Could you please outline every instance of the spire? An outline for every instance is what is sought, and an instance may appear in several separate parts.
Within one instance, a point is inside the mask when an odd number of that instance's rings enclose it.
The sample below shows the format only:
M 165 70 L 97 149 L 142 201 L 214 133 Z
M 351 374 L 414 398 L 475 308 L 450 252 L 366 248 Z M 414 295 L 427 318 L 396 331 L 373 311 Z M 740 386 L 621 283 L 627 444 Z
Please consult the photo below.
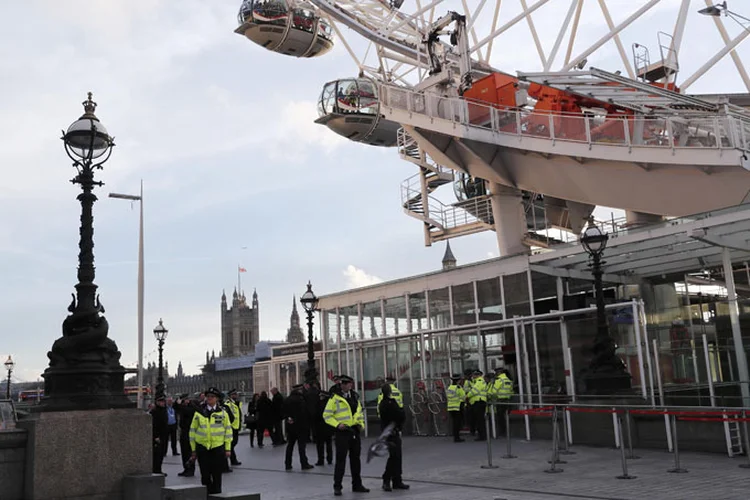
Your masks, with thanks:
M 233 299 L 236 301 L 238 298 L 238 294 L 236 286 L 234 289 L 233 295 Z
M 446 241 L 446 248 L 444 256 L 442 262 L 443 270 L 451 269 L 456 267 L 456 259 L 451 250 L 449 241 Z
M 293 307 L 290 318 L 290 326 L 293 328 L 300 328 L 300 320 L 298 312 L 296 306 L 296 295 L 293 295 Z
M 222 296 L 221 298 L 222 302 L 226 302 L 226 297 L 225 290 L 222 290 Z

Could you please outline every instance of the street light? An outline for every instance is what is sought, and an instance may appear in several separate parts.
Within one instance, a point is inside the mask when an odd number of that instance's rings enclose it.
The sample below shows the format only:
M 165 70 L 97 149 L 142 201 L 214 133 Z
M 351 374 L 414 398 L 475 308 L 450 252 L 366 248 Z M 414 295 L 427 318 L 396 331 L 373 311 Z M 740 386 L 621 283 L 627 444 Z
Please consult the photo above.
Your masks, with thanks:
M 748 27 L 743 23 L 750 23 L 750 19 L 728 9 L 726 0 L 722 3 L 707 7 L 699 10 L 698 13 L 704 15 L 712 17 L 719 17 L 723 14 L 725 16 L 731 18 L 747 31 Z
M 156 395 L 163 394 L 165 391 L 165 387 L 163 377 L 163 346 L 167 336 L 168 330 L 163 325 L 162 319 L 160 319 L 158 324 L 153 330 L 155 338 L 158 342 L 159 359 L 158 364 L 158 376 L 156 390 Z
M 144 223 L 143 200 L 143 183 L 141 180 L 140 195 L 131 195 L 115 193 L 109 193 L 109 198 L 123 199 L 140 202 L 139 244 L 138 253 L 138 272 L 137 285 L 138 289 L 137 306 L 138 350 L 138 360 L 137 383 L 138 388 L 137 399 L 137 408 L 143 408 L 143 378 L 144 374 L 143 365 L 144 320 L 143 311 L 144 313 Z
M 7 382 L 6 395 L 6 399 L 11 400 L 11 375 L 15 364 L 10 355 L 9 355 L 7 360 L 5 361 L 4 365 L 7 371 Z
M 586 392 L 593 394 L 608 394 L 625 391 L 631 389 L 631 376 L 627 371 L 624 363 L 616 354 L 617 345 L 610 335 L 606 315 L 603 292 L 602 279 L 602 256 L 608 241 L 608 235 L 592 222 L 590 222 L 579 239 L 582 245 L 591 258 L 592 273 L 594 278 L 597 315 L 597 331 L 593 348 L 593 359 L 583 377 L 586 387 Z
M 76 291 L 68 310 L 71 314 L 63 321 L 61 338 L 57 339 L 48 353 L 49 367 L 44 371 L 45 385 L 44 409 L 57 411 L 120 408 L 133 407 L 124 390 L 124 376 L 126 371 L 119 361 L 121 355 L 114 341 L 108 338 L 108 322 L 102 314 L 104 309 L 96 292 L 93 241 L 93 205 L 97 198 L 93 191 L 94 187 L 104 185 L 101 181 L 94 181 L 94 172 L 101 169 L 112 153 L 114 141 L 95 114 L 96 105 L 89 91 L 87 100 L 82 103 L 86 112 L 63 133 L 64 149 L 78 172 L 71 182 L 80 185 L 82 191 L 77 197 L 81 205 L 79 252 Z
M 308 282 L 306 292 L 301 296 L 300 301 L 304 309 L 307 313 L 308 337 L 308 350 L 307 369 L 305 373 L 305 382 L 310 383 L 317 381 L 318 377 L 316 367 L 314 354 L 313 331 L 313 316 L 315 311 L 317 311 L 318 299 L 312 290 L 312 284 Z

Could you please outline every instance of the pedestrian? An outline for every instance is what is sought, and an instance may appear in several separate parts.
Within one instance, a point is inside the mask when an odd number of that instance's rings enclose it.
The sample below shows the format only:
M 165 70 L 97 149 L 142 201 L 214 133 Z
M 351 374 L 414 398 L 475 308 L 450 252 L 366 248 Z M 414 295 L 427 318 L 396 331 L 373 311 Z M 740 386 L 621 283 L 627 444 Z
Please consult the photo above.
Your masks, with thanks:
M 169 444 L 171 443 L 172 456 L 179 456 L 180 454 L 177 450 L 177 433 L 178 429 L 177 414 L 174 405 L 174 400 L 170 396 L 166 401 L 166 407 L 168 422 L 168 440 L 164 442 L 163 451 L 163 455 L 166 456 L 169 448 Z
M 178 476 L 189 477 L 193 477 L 195 472 L 195 462 L 191 460 L 190 433 L 190 429 L 197 406 L 190 399 L 188 394 L 183 394 L 177 399 L 175 409 L 178 415 L 179 436 L 180 444 L 180 450 L 183 460 L 183 471 L 177 474 Z
M 303 470 L 308 470 L 315 467 L 309 463 L 306 453 L 306 446 L 309 439 L 310 429 L 310 424 L 309 413 L 303 393 L 304 384 L 298 384 L 293 386 L 292 391 L 288 397 L 284 400 L 284 405 L 283 410 L 286 421 L 287 441 L 285 460 L 285 469 L 288 471 L 292 470 L 292 458 L 295 444 L 297 444 L 301 468 Z
M 161 470 L 164 456 L 164 451 L 169 432 L 166 405 L 166 396 L 162 393 L 156 395 L 154 407 L 149 412 L 152 418 L 152 445 L 153 449 L 152 458 L 152 472 L 156 474 L 168 475 Z
M 260 397 L 258 393 L 254 393 L 251 400 L 247 406 L 247 412 L 245 418 L 245 424 L 249 432 L 250 442 L 251 448 L 254 447 L 254 441 L 257 440 L 259 447 L 262 443 L 261 436 L 262 431 L 258 432 L 258 423 L 257 402 Z
M 314 420 L 314 424 L 316 428 L 315 437 L 317 456 L 317 461 L 315 465 L 322 466 L 327 461 L 330 466 L 333 462 L 333 438 L 334 430 L 325 422 L 323 417 L 326 405 L 332 394 L 338 390 L 338 385 L 334 385 L 330 392 L 318 391 L 318 402 L 316 414 Z
M 240 429 L 242 421 L 242 404 L 239 400 L 239 395 L 237 389 L 231 389 L 228 394 L 229 397 L 227 401 L 226 405 L 233 414 L 234 415 L 230 418 L 233 435 L 233 437 L 230 460 L 231 465 L 236 466 L 242 465 L 236 458 L 235 448 L 238 442 Z
M 384 491 L 401 490 L 408 490 L 410 486 L 404 483 L 402 477 L 402 444 L 401 435 L 402 429 L 405 419 L 405 412 L 403 407 L 393 395 L 391 385 L 387 384 L 382 387 L 381 392 L 382 397 L 378 409 L 382 432 L 391 424 L 393 427 L 385 442 L 387 443 L 389 451 L 389 457 L 386 463 L 385 470 L 382 476 L 383 481 L 382 488 Z
M 340 386 L 341 392 L 333 394 L 325 407 L 324 416 L 325 422 L 335 430 L 336 461 L 334 475 L 334 496 L 342 496 L 342 482 L 345 471 L 347 454 L 349 458 L 353 492 L 366 493 L 371 491 L 363 486 L 361 475 L 361 432 L 364 427 L 364 419 L 362 406 L 357 395 L 353 390 L 353 379 L 345 375 L 340 375 Z
M 483 372 L 480 370 L 475 370 L 473 374 L 474 376 L 469 390 L 467 393 L 467 398 L 471 407 L 472 421 L 477 432 L 478 436 L 474 441 L 485 441 L 487 438 L 486 433 L 485 418 L 487 402 L 487 385 L 483 377 Z
M 452 429 L 452 434 L 455 442 L 461 442 L 465 441 L 460 436 L 460 431 L 462 423 L 462 416 L 466 395 L 460 384 L 461 375 L 454 374 L 451 378 L 452 382 L 450 386 L 446 390 L 447 406 L 447 410 L 450 416 Z
M 390 393 L 392 398 L 396 401 L 400 408 L 403 408 L 403 396 L 401 392 L 396 385 L 396 381 L 395 377 L 388 375 L 385 380 L 385 385 L 388 385 L 390 388 Z M 378 395 L 376 408 L 376 412 L 380 412 L 379 411 L 380 404 L 384 396 L 382 389 Z
M 282 395 L 275 386 L 271 390 L 272 397 L 273 419 L 273 426 L 272 441 L 274 446 L 279 446 L 286 443 L 283 430 L 283 403 L 284 399 Z
M 259 448 L 264 448 L 264 434 L 267 430 L 273 442 L 273 424 L 274 412 L 272 403 L 266 391 L 262 391 L 256 405 L 256 409 L 258 416 L 258 421 L 257 425 L 258 429 L 258 444 Z
M 190 429 L 191 458 L 198 461 L 201 475 L 201 484 L 207 487 L 207 494 L 222 493 L 222 472 L 227 460 L 231 456 L 232 430 L 227 413 L 219 404 L 220 391 L 214 387 L 210 387 L 206 392 L 205 402 L 195 413 Z

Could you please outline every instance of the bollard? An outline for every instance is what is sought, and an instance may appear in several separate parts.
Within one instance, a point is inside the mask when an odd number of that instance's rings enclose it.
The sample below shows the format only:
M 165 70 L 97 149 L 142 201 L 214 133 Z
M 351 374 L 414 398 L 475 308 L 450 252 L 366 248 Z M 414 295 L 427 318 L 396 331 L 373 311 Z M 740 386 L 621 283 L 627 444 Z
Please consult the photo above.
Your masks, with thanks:
M 564 464 L 568 462 L 560 459 L 560 441 L 559 420 L 557 407 L 555 407 L 553 413 L 552 419 L 553 431 L 553 447 L 554 453 L 553 460 L 558 464 Z
M 616 476 L 617 479 L 635 479 L 636 476 L 629 475 L 627 465 L 627 461 L 624 443 L 623 442 L 622 418 L 618 413 L 617 417 L 619 422 L 618 429 L 619 437 L 621 445 L 620 447 L 621 453 L 622 475 Z M 627 417 L 627 411 L 626 414 Z
M 492 464 L 492 450 L 491 445 L 492 439 L 489 434 L 490 428 L 490 422 L 487 414 L 485 414 L 486 439 L 487 447 L 487 461 L 488 461 L 487 465 L 482 465 L 481 468 L 484 469 L 495 469 L 499 467 Z
M 738 465 L 741 468 L 750 468 L 750 437 L 748 434 L 748 425 L 746 419 L 746 413 L 743 409 L 741 416 L 743 420 L 742 425 L 743 429 L 744 439 L 745 454 L 748 459 L 748 463 Z
M 508 459 L 516 458 L 516 456 L 512 455 L 511 448 L 511 442 L 510 419 L 510 407 L 508 407 L 505 412 L 506 434 L 506 445 L 507 443 L 506 454 L 501 458 Z
M 553 426 L 552 447 L 553 447 L 551 460 L 549 462 L 551 465 L 550 469 L 546 469 L 545 472 L 550 473 L 558 473 L 563 472 L 563 469 L 557 468 L 555 464 L 559 463 L 557 453 L 558 430 L 557 427 L 557 406 L 553 410 Z
M 669 469 L 668 472 L 673 473 L 687 473 L 688 470 L 680 467 L 679 452 L 678 448 L 676 418 L 673 414 L 671 420 L 673 447 L 675 459 L 675 466 L 673 469 Z
M 633 448 L 632 436 L 631 431 L 631 421 L 630 410 L 626 410 L 625 412 L 627 440 L 628 441 L 629 455 L 625 458 L 630 459 L 639 459 L 642 457 L 634 455 Z M 622 435 L 621 437 L 621 443 L 622 441 Z
M 563 426 L 563 442 L 564 444 L 563 449 L 558 451 L 558 455 L 573 455 L 577 453 L 570 450 L 569 447 L 569 437 L 567 421 L 568 416 L 568 412 L 564 408 L 563 413 L 562 428 Z

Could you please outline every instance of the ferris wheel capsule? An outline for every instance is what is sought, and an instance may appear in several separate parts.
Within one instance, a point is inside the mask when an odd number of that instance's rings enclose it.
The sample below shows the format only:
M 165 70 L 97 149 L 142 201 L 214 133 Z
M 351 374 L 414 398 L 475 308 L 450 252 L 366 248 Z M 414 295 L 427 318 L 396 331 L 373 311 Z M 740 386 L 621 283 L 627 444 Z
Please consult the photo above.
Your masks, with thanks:
M 398 123 L 385 119 L 380 112 L 380 102 L 378 96 L 378 87 L 372 79 L 364 77 L 343 79 L 326 83 L 318 101 L 318 110 L 319 116 L 316 123 L 325 125 L 334 132 L 353 141 L 378 146 L 388 147 L 395 146 L 397 142 L 397 132 L 400 127 Z
M 333 32 L 329 20 L 320 16 L 310 4 L 301 0 L 243 0 L 238 15 L 239 27 L 234 31 L 268 50 L 297 57 L 315 57 L 327 53 L 333 46 Z

